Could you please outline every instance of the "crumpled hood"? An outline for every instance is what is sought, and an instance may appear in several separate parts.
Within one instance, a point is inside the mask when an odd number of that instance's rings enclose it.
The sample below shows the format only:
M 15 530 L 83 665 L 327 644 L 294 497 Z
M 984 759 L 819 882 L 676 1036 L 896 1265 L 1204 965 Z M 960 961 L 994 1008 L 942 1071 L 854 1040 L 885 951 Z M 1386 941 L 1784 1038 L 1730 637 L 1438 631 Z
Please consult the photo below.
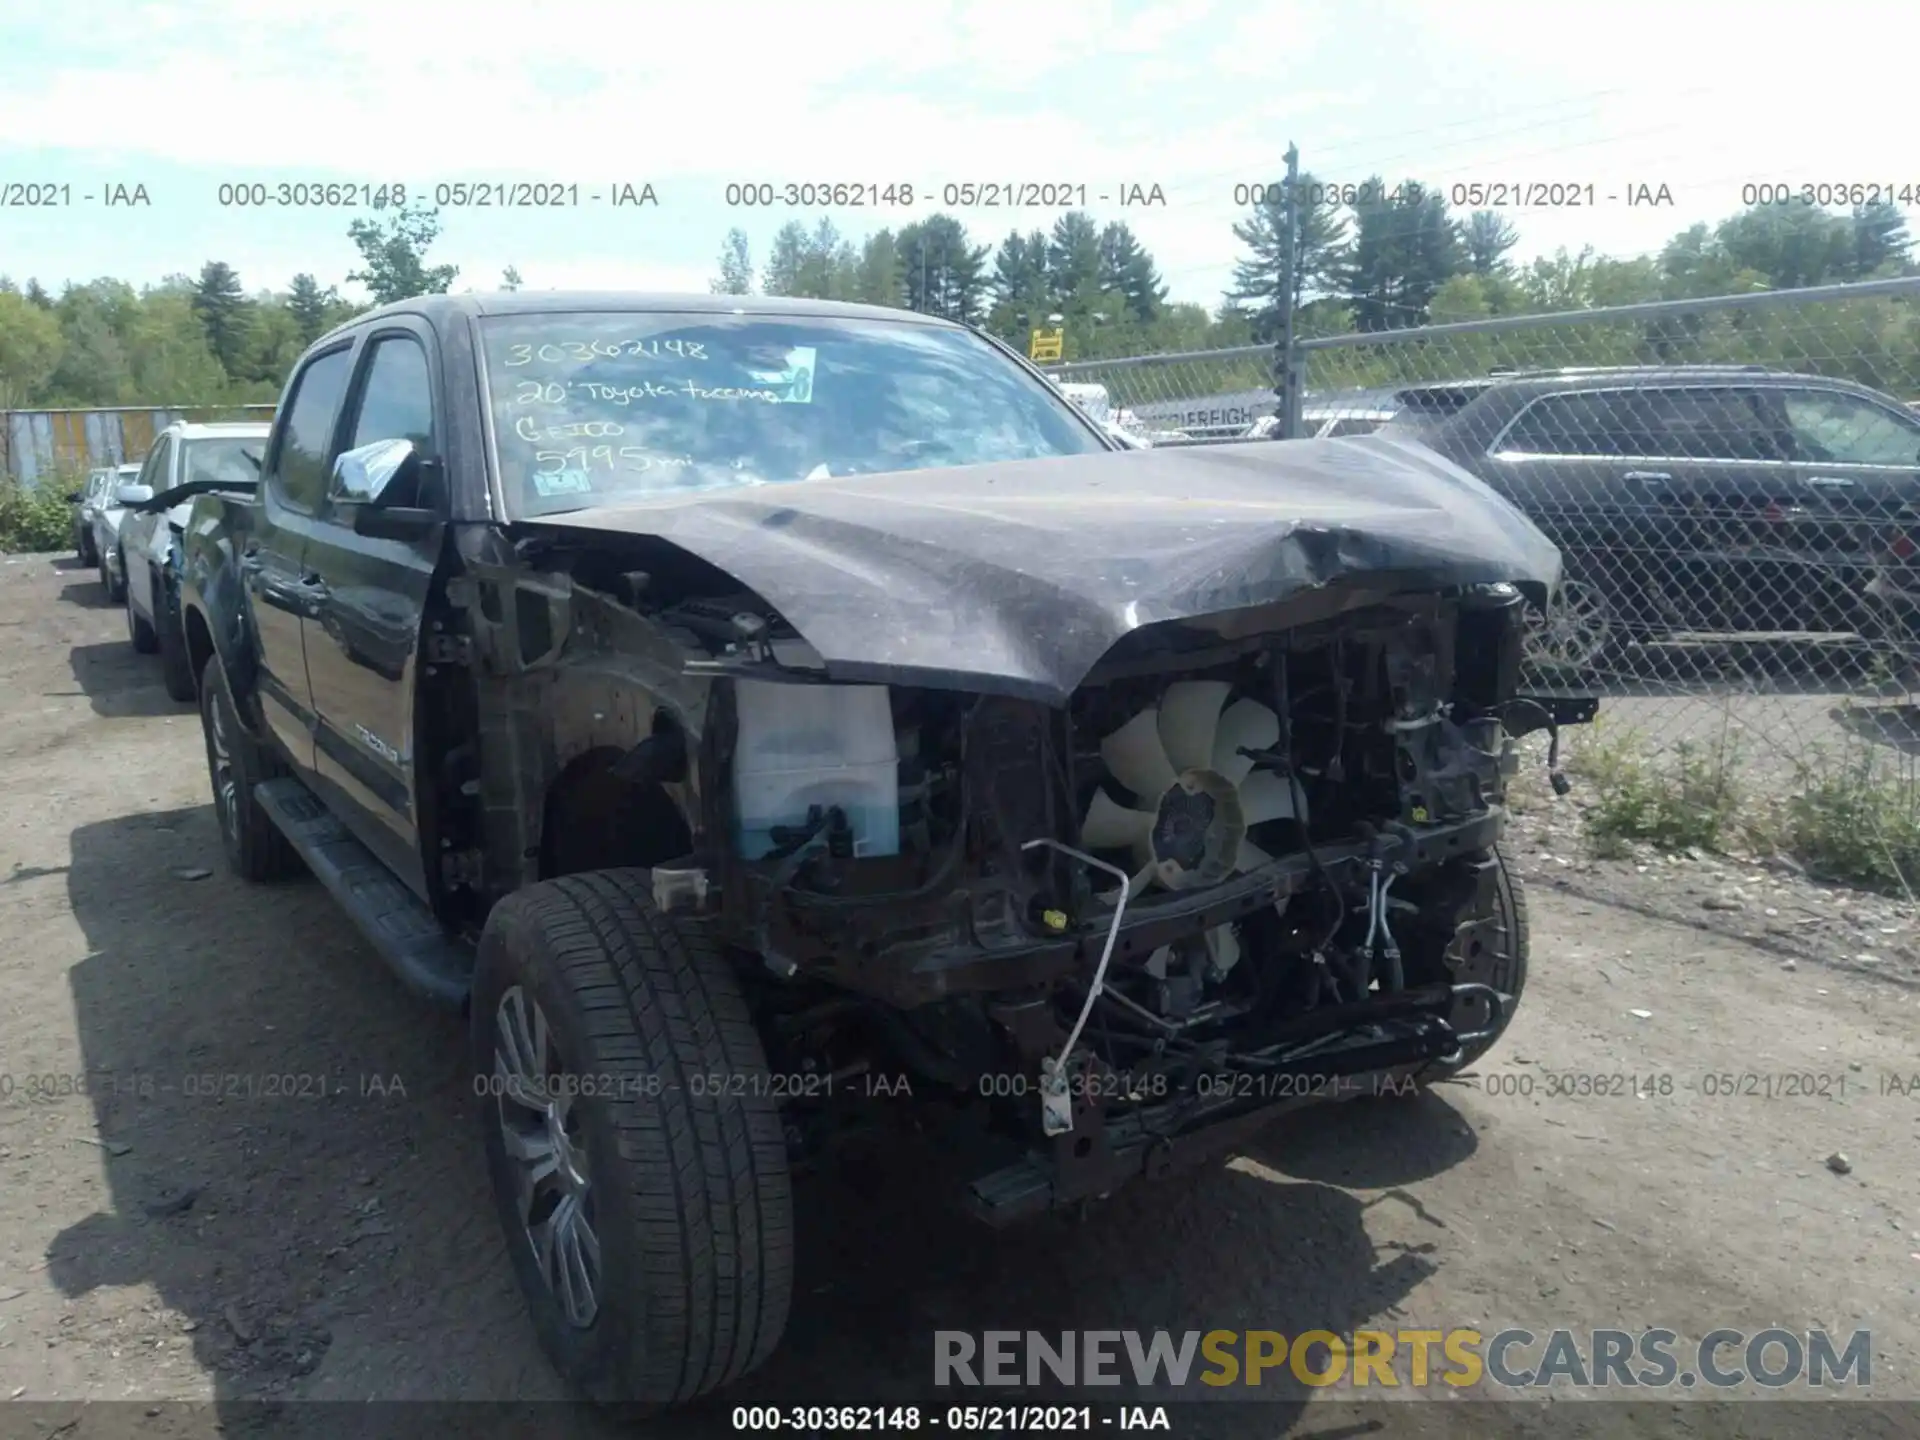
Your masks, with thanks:
M 1500 581 L 1550 588 L 1559 576 L 1559 552 L 1523 515 L 1472 476 L 1417 444 L 1373 437 L 1160 449 L 699 492 L 542 518 L 529 525 L 656 537 L 721 568 L 775 607 L 822 656 L 832 679 L 997 692 L 1061 705 L 1116 640 L 1143 626 L 1274 604 L 1320 587 L 1373 578 L 1371 589 L 1421 590 Z

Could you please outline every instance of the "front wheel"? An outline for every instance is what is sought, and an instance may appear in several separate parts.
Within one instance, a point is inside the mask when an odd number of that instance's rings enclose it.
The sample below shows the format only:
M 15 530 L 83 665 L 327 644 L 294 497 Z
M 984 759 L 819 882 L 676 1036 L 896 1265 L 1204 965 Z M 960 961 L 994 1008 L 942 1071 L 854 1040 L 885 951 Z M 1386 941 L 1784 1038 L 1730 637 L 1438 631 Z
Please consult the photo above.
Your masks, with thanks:
M 1513 871 L 1500 846 L 1449 863 L 1467 867 L 1478 880 L 1477 895 L 1461 912 L 1452 912 L 1452 932 L 1434 931 L 1424 915 L 1415 933 L 1420 937 L 1408 948 L 1409 983 L 1478 983 L 1508 997 L 1502 1014 L 1496 1021 L 1491 1006 L 1476 1000 L 1460 1028 L 1479 1037 L 1462 1045 L 1460 1059 L 1446 1068 L 1449 1075 L 1481 1059 L 1503 1036 L 1523 995 L 1528 976 L 1530 931 L 1527 901 L 1522 879 Z
M 702 924 L 656 911 L 646 870 L 591 871 L 525 887 L 495 905 L 481 938 L 471 1001 L 471 1042 L 488 1169 L 511 1256 L 544 1349 L 563 1376 L 594 1400 L 661 1408 L 686 1402 L 737 1379 L 767 1359 L 785 1328 L 793 1275 L 793 1219 L 784 1137 L 761 1044 L 726 956 Z

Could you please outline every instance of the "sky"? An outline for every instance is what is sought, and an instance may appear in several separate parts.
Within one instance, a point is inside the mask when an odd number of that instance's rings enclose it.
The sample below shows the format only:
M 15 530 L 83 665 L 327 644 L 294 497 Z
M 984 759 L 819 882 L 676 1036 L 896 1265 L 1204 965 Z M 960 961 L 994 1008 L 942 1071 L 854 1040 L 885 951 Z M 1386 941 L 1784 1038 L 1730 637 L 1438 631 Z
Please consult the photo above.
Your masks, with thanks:
M 461 267 L 452 289 L 494 289 L 510 264 L 529 288 L 707 289 L 727 229 L 745 229 L 758 262 L 780 223 L 829 217 L 850 238 L 948 210 L 982 243 L 1053 223 L 1056 209 L 941 205 L 946 186 L 975 182 L 1052 183 L 1100 220 L 1125 219 L 1155 257 L 1173 300 L 1218 304 L 1237 256 L 1235 187 L 1278 179 L 1288 143 L 1322 182 L 1418 179 L 1430 185 L 1554 185 L 1592 204 L 1506 210 L 1521 236 L 1516 259 L 1586 245 L 1621 256 L 1654 251 L 1677 230 L 1735 212 L 1748 185 L 1920 185 L 1911 125 L 1913 23 L 1901 3 L 1822 3 L 1817 26 L 1776 11 L 1696 0 L 1557 8 L 1545 0 L 1306 4 L 1293 0 L 816 0 L 816 4 L 422 0 L 63 0 L 5 7 L 0 45 L 0 272 L 49 286 L 113 275 L 140 285 L 224 259 L 250 289 L 281 288 L 302 270 L 361 299 L 343 277 L 360 262 L 346 228 L 365 209 L 223 206 L 221 186 L 402 184 L 419 199 L 448 184 L 535 182 L 577 187 L 579 204 L 535 209 L 445 208 L 431 260 Z M 915 204 L 846 209 L 729 206 L 728 184 L 914 185 Z M 620 208 L 608 200 L 624 184 L 658 203 Z M 1637 186 L 1670 194 L 1671 204 L 1628 205 Z M 21 207 L 33 185 L 66 203 Z M 106 204 L 140 185 L 149 204 Z M 1136 185 L 1150 204 L 1118 203 Z

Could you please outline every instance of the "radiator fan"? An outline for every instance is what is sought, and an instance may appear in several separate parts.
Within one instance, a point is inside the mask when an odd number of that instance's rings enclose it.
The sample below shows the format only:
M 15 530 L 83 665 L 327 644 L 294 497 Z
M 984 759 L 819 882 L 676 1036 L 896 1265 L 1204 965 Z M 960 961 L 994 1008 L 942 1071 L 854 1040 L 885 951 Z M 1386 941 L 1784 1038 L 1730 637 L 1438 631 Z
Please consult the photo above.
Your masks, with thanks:
M 1270 770 L 1257 771 L 1242 749 L 1267 750 L 1279 740 L 1280 722 L 1271 707 L 1246 697 L 1227 704 L 1233 686 L 1221 681 L 1180 681 L 1167 688 L 1158 704 L 1141 711 L 1103 741 L 1099 751 L 1111 777 L 1135 796 L 1132 806 L 1119 804 L 1103 788 L 1096 791 L 1081 826 L 1083 843 L 1096 850 L 1130 850 L 1135 869 L 1127 894 L 1136 896 L 1150 887 L 1180 890 L 1217 883 L 1231 874 L 1255 868 L 1272 858 L 1246 837 L 1251 827 L 1289 816 L 1305 822 L 1304 801 L 1297 807 L 1291 782 Z

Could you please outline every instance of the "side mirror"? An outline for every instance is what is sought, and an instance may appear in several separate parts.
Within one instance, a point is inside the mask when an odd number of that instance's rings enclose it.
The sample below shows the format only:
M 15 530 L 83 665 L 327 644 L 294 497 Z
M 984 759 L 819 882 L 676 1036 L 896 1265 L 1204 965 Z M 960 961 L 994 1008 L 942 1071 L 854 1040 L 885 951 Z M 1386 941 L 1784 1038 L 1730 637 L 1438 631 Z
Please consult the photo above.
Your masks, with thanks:
M 152 499 L 155 493 L 150 485 L 138 483 L 129 483 L 118 486 L 115 491 L 116 502 L 124 508 L 143 504 Z
M 67 502 L 71 504 L 78 504 L 84 502 L 87 493 L 83 490 L 77 490 L 68 493 L 66 497 Z
M 378 441 L 343 453 L 335 461 L 328 491 L 328 500 L 335 504 L 379 505 L 386 494 L 404 474 L 417 473 L 421 458 L 412 440 L 401 438 Z

